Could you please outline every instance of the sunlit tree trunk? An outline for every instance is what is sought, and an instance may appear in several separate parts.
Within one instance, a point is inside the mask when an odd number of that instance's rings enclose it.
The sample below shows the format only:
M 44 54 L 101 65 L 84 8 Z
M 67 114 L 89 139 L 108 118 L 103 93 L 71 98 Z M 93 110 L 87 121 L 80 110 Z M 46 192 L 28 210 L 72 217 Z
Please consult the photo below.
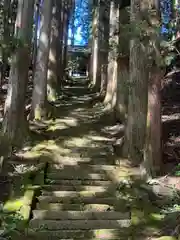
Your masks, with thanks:
M 61 56 L 60 52 L 61 48 L 61 43 L 59 37 L 59 20 L 61 12 L 61 3 L 59 0 L 55 0 L 54 2 L 53 13 L 51 31 L 51 39 L 49 57 L 49 64 L 47 86 L 48 100 L 51 101 L 55 101 L 60 92 L 60 85 L 58 79 L 59 64 L 58 64 L 60 56 Z
M 60 11 L 58 25 L 59 33 L 58 33 L 60 41 L 59 48 L 58 65 L 58 69 L 59 69 L 57 73 L 58 78 L 58 82 L 61 88 L 62 88 L 63 76 L 63 47 L 64 31 L 64 25 L 65 11 L 64 13 L 65 7 L 65 2 L 61 2 L 61 9 Z
M 109 1 L 107 2 L 102 1 L 101 5 L 102 11 L 101 19 L 102 25 L 101 23 L 102 29 L 102 38 L 101 61 L 101 96 L 104 97 L 105 97 L 106 89 L 107 89 L 108 71 L 108 61 L 109 37 L 109 29 L 110 11 L 110 3 Z
M 46 106 L 47 100 L 47 83 L 48 63 L 49 57 L 51 29 L 52 9 L 53 4 L 52 0 L 47 0 L 43 2 L 42 7 L 42 11 L 40 27 L 40 35 L 38 48 L 37 55 L 36 66 L 34 76 L 34 84 L 32 100 L 31 119 L 40 119 L 46 115 L 47 110 Z
M 134 37 L 130 42 L 130 75 L 129 88 L 128 111 L 128 117 L 127 121 L 125 141 L 124 148 L 124 153 L 126 153 L 133 164 L 140 164 L 143 159 L 143 155 L 145 144 L 146 128 L 147 112 L 148 90 L 148 83 L 149 75 L 147 65 L 148 65 L 147 58 L 147 52 L 146 45 L 141 41 L 139 37 Z M 138 21 L 141 21 L 141 8 L 142 0 L 131 0 L 131 9 L 130 18 L 132 24 L 137 24 Z
M 28 72 L 30 61 L 30 55 L 32 34 L 32 30 L 34 7 L 34 0 L 19 0 L 18 5 L 16 24 L 16 31 L 15 33 L 17 37 L 22 43 L 15 51 L 14 55 L 12 57 L 11 68 L 10 72 L 8 93 L 5 104 L 4 117 L 3 127 L 3 131 L 7 138 L 14 144 L 20 143 L 20 141 L 24 134 L 25 122 L 26 122 L 25 117 L 25 97 L 27 88 Z
M 118 52 L 118 42 L 119 40 L 117 32 L 119 29 L 119 22 L 118 24 L 119 16 L 119 6 L 117 3 L 117 1 L 113 0 L 112 2 L 111 0 L 110 13 L 110 25 L 109 44 L 109 48 L 108 67 L 108 78 L 107 89 L 105 98 L 104 103 L 107 109 L 114 109 L 117 99 L 117 76 L 118 64 L 117 60 Z
M 101 85 L 101 70 L 100 47 L 100 24 L 101 8 L 101 4 L 100 0 L 95 0 L 93 6 L 93 11 L 92 30 L 92 34 L 91 45 L 92 51 L 90 61 L 90 76 L 92 87 L 98 92 L 100 91 Z
M 34 30 L 33 45 L 33 59 L 32 57 L 33 69 L 34 69 L 36 62 L 37 53 L 38 43 L 38 29 L 39 25 L 40 13 L 40 6 L 41 0 L 36 0 L 35 18 L 35 26 Z
M 70 7 L 70 0 L 67 0 L 66 3 L 64 10 L 64 19 L 63 26 L 64 24 L 63 31 L 63 48 L 62 63 L 63 77 L 66 77 L 66 73 L 65 71 L 67 63 L 68 46 L 68 29 L 69 23 Z
M 162 162 L 162 142 L 161 135 L 162 137 L 161 130 L 162 130 L 161 125 L 161 93 L 160 95 L 161 87 L 161 83 L 164 73 L 164 72 L 160 67 L 160 63 L 159 59 L 160 53 L 160 48 L 158 42 L 158 37 L 151 40 L 155 48 L 151 50 L 153 54 L 153 62 L 151 63 L 148 96 L 148 105 L 147 124 L 146 141 L 146 145 L 144 153 L 144 160 L 141 166 L 142 174 L 150 178 L 161 172 Z M 159 25 L 160 27 L 160 18 L 158 5 L 155 4 L 155 8 L 153 12 L 149 17 L 149 19 L 153 28 Z

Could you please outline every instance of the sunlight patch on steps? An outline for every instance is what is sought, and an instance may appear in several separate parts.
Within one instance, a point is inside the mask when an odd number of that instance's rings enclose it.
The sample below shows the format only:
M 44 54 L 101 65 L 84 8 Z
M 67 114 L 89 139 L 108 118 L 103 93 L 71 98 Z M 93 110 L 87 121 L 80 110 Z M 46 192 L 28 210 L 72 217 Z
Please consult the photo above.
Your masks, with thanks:
M 71 127 L 75 127 L 79 125 L 77 124 L 79 124 L 77 119 L 76 118 L 72 118 L 68 117 L 68 118 L 61 119 L 57 119 L 51 124 L 47 130 L 48 131 L 53 131 L 58 130 L 67 129 Z
M 49 140 L 47 141 L 43 141 L 38 144 L 30 149 L 30 150 L 23 152 L 21 152 L 17 155 L 20 157 L 26 158 L 27 159 L 31 159 L 41 157 L 42 155 L 52 158 L 50 159 L 55 159 L 59 157 L 59 155 L 71 154 L 71 150 L 60 146 L 56 144 L 57 143 L 53 140 Z
M 79 147 L 87 146 L 91 145 L 91 140 L 90 140 L 85 136 L 81 137 L 74 137 L 70 139 L 65 141 L 64 144 L 65 147 L 76 147 L 74 146 Z

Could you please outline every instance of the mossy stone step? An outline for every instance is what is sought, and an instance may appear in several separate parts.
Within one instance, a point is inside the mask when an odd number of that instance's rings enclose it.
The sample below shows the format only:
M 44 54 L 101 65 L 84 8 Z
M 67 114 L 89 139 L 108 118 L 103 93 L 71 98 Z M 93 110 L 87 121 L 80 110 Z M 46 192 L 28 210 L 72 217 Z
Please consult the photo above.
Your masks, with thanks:
M 29 224 L 29 228 L 31 228 L 35 230 L 41 229 L 48 230 L 80 230 L 99 229 L 119 229 L 126 228 L 130 227 L 131 220 L 130 219 L 122 220 L 57 220 L 46 220 L 32 219 Z
M 37 204 L 37 209 L 39 210 L 46 209 L 44 210 L 61 211 L 97 211 L 95 212 L 102 211 L 121 211 L 125 212 L 129 210 L 129 208 L 125 200 L 120 200 L 118 201 L 111 205 L 112 204 L 72 204 L 50 203 L 45 203 L 41 202 Z
M 81 171 L 82 173 L 82 168 L 84 172 L 85 171 L 92 172 L 90 171 L 97 172 L 103 172 L 116 170 L 121 168 L 120 167 L 115 165 L 93 165 L 87 164 L 73 165 L 75 166 L 68 165 L 70 166 L 64 165 L 53 164 L 48 167 L 48 172 L 53 173 L 58 173 L 62 171 L 70 171 L 71 173 L 75 171 Z
M 58 240 L 62 239 L 67 240 L 80 239 L 84 240 L 88 239 L 95 240 L 127 240 L 127 233 L 122 230 L 118 229 L 97 229 L 91 230 L 87 229 L 89 230 L 63 230 L 57 231 L 59 230 L 53 231 L 41 230 L 34 232 L 36 231 L 30 230 L 28 232 L 28 236 L 35 237 L 30 239 L 34 240 L 36 239 L 53 240 Z
M 112 187 L 106 186 L 96 186 L 84 185 L 78 186 L 80 185 L 75 186 L 77 185 L 61 185 L 63 186 L 59 185 L 44 185 L 43 187 L 42 185 L 42 190 L 49 191 L 76 191 L 78 192 L 83 191 L 87 191 L 91 192 L 93 191 L 98 192 L 105 191 L 114 192 L 117 188 L 117 186 L 110 186 Z
M 70 172 L 62 171 L 58 173 L 48 173 L 47 176 L 47 182 L 48 180 L 48 179 L 52 179 L 56 181 L 57 180 L 88 180 L 108 180 L 109 178 L 106 174 L 96 173 L 89 173 L 85 171 L 81 170 L 77 172 Z
M 56 180 L 50 179 L 46 179 L 46 187 L 50 186 L 52 187 L 56 187 L 57 185 L 57 187 L 65 185 L 76 186 L 88 186 L 86 185 L 95 186 L 110 186 L 112 185 L 112 181 L 106 180 L 68 180 L 60 179 Z
M 82 191 L 96 191 L 94 192 L 102 191 L 102 189 L 106 191 L 109 190 L 107 191 L 112 191 L 112 189 L 114 190 L 118 187 L 116 186 L 111 186 L 113 187 L 105 186 L 99 186 L 83 185 L 56 185 L 52 184 L 54 185 L 44 185 L 40 188 L 42 188 L 42 190 L 49 191 L 79 191 L 77 192 Z
M 130 212 L 126 212 L 122 213 L 123 212 L 109 211 L 103 212 L 89 211 L 83 212 L 85 211 L 65 211 L 47 210 L 34 210 L 33 213 L 33 219 L 38 219 L 43 220 L 41 219 L 54 220 L 99 220 L 103 219 L 110 220 L 117 220 L 130 219 Z
M 81 197 L 86 196 L 84 197 L 91 196 L 89 197 L 94 196 L 111 196 L 116 194 L 116 189 L 112 187 L 113 188 L 107 189 L 109 188 L 100 187 L 96 188 L 91 187 L 91 189 L 78 191 L 74 190 L 75 191 L 47 191 L 43 190 L 41 193 L 42 196 L 49 196 L 62 197 Z
M 38 197 L 39 202 L 41 202 L 43 204 L 53 203 L 76 204 L 110 204 L 110 205 L 114 204 L 119 200 L 114 197 L 104 197 L 101 193 L 100 196 L 76 196 L 78 197 L 72 196 L 63 197 L 49 196 L 42 196 Z
M 89 157 L 85 157 L 67 156 L 69 157 L 64 156 L 60 156 L 55 159 L 53 159 L 53 163 L 56 164 L 67 165 L 65 166 L 71 165 L 69 166 L 78 165 L 87 165 L 85 164 L 92 165 L 113 165 L 115 164 L 114 159 L 108 159 L 104 156 L 100 157 L 92 157 L 94 158 Z M 52 161 L 50 158 L 49 161 L 50 165 L 52 162 Z

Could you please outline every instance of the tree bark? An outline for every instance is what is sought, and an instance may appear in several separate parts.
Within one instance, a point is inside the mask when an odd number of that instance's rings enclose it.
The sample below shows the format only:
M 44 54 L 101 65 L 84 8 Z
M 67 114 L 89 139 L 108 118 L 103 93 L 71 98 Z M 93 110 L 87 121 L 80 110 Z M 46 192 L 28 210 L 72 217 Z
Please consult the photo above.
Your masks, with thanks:
M 127 117 L 128 101 L 128 95 L 129 71 L 129 40 L 121 31 L 121 25 L 123 25 L 128 24 L 130 19 L 129 17 L 129 13 L 127 9 L 121 9 L 119 15 L 119 19 L 120 27 L 119 31 L 118 60 L 118 73 L 117 92 L 117 99 L 115 109 L 115 117 L 117 121 L 120 121 L 124 123 Z
M 52 8 L 53 4 L 52 0 L 47 0 L 43 2 L 42 9 L 42 13 L 40 27 L 40 33 L 39 44 L 38 48 L 36 65 L 34 77 L 34 84 L 32 100 L 32 105 L 31 114 L 30 118 L 33 119 L 40 120 L 41 118 L 46 116 L 47 110 L 46 106 L 47 100 L 47 84 L 48 62 L 49 58 L 50 42 L 51 25 L 52 13 Z
M 101 1 L 99 0 L 95 0 L 93 6 L 93 11 L 92 30 L 92 35 L 91 44 L 92 52 L 90 60 L 90 76 L 92 87 L 98 92 L 100 92 L 101 86 L 101 65 L 100 60 L 101 62 L 100 55 L 100 25 L 101 7 Z
M 59 64 L 58 63 L 61 55 L 60 53 L 61 45 L 59 37 L 59 16 L 61 12 L 61 3 L 59 0 L 55 0 L 54 6 L 53 8 L 53 12 L 51 34 L 51 39 L 49 57 L 49 66 L 48 73 L 47 86 L 48 100 L 51 101 L 55 101 L 60 93 L 60 85 L 58 79 Z
M 109 110 L 113 110 L 116 104 L 117 98 L 117 78 L 118 62 L 117 64 L 118 50 L 117 52 L 118 46 L 119 37 L 117 33 L 117 32 L 119 28 L 119 22 L 118 24 L 119 16 L 119 6 L 115 0 L 113 0 L 112 2 L 111 0 L 110 11 L 110 26 L 109 43 L 109 47 L 108 66 L 108 78 L 107 89 L 105 98 L 104 103 L 107 109 Z
M 141 42 L 139 37 L 134 37 L 130 42 L 130 84 L 129 89 L 128 112 L 128 117 L 127 121 L 125 141 L 124 148 L 124 154 L 127 154 L 132 164 L 138 164 L 142 163 L 145 144 L 146 128 L 147 112 L 148 90 L 148 83 L 149 75 L 147 67 L 146 46 Z M 131 0 L 131 15 L 130 19 L 132 24 L 136 24 L 137 21 L 141 21 L 141 8 L 142 0 Z
M 20 39 L 22 43 L 16 50 L 12 58 L 10 74 L 9 80 L 9 84 L 8 93 L 5 104 L 4 116 L 3 127 L 3 132 L 6 137 L 11 141 L 13 145 L 20 144 L 24 134 L 23 134 L 25 126 L 25 98 L 27 88 L 28 72 L 30 61 L 30 56 L 32 33 L 32 28 L 34 8 L 34 0 L 19 0 L 18 5 L 18 9 L 16 21 L 16 37 Z
M 162 153 L 161 132 L 161 99 L 160 94 L 161 84 L 161 80 L 163 76 L 162 72 L 156 67 L 158 66 L 154 66 L 154 67 L 151 71 L 148 94 L 148 107 L 147 122 L 146 141 L 146 145 L 144 153 L 144 161 L 142 164 L 142 174 L 146 175 L 149 178 L 156 175 L 160 170 L 161 169 L 162 161 L 161 163 Z

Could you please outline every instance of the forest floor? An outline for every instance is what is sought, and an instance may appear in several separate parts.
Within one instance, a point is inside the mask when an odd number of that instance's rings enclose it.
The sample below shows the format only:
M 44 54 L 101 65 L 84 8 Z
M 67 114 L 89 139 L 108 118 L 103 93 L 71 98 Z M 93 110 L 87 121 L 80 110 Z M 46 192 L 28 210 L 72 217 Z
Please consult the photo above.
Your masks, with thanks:
M 103 105 L 98 103 L 93 107 L 91 102 L 94 95 L 90 93 L 83 83 L 78 86 L 65 87 L 63 96 L 56 104 L 54 109 L 53 118 L 43 122 L 31 123 L 31 134 L 29 140 L 21 151 L 16 155 L 18 159 L 19 169 L 14 167 L 12 172 L 21 173 L 27 169 L 26 164 L 35 165 L 40 161 L 48 162 L 48 167 L 46 170 L 46 182 L 37 196 L 37 201 L 32 210 L 32 218 L 30 222 L 30 228 L 35 230 L 31 239 L 39 239 L 47 237 L 47 239 L 67 239 L 66 233 L 69 234 L 71 239 L 77 239 L 75 232 L 82 235 L 80 239 L 156 239 L 161 236 L 178 236 L 180 228 L 180 199 L 175 187 L 178 187 L 178 177 L 172 176 L 162 177 L 153 182 L 147 183 L 139 178 L 139 169 L 131 166 L 127 159 L 121 159 L 114 153 L 113 144 L 116 140 L 116 136 L 125 128 L 122 125 L 113 123 L 113 118 L 103 111 Z M 176 83 L 169 81 L 163 91 L 163 131 L 164 155 L 165 162 L 171 163 L 178 159 L 177 153 L 180 124 L 179 118 L 180 108 L 180 104 L 178 104 L 178 93 L 180 97 L 180 87 L 177 79 Z M 122 230 L 118 223 L 120 215 L 113 215 L 113 221 L 108 222 L 112 212 L 117 214 L 125 213 L 125 220 L 131 220 L 131 225 Z M 106 220 L 106 225 L 103 221 L 99 222 L 95 219 L 91 223 L 92 215 L 89 220 L 81 212 L 94 211 L 97 215 L 101 212 L 106 215 L 99 220 Z M 63 219 L 59 216 L 62 211 L 68 213 Z M 79 215 L 71 216 L 73 210 L 79 211 Z M 169 147 L 170 140 L 175 145 Z M 85 220 L 87 220 L 87 225 L 83 225 Z M 68 224 L 72 227 L 67 228 Z M 58 215 L 53 212 L 59 212 Z M 66 227 L 62 226 L 66 223 Z

